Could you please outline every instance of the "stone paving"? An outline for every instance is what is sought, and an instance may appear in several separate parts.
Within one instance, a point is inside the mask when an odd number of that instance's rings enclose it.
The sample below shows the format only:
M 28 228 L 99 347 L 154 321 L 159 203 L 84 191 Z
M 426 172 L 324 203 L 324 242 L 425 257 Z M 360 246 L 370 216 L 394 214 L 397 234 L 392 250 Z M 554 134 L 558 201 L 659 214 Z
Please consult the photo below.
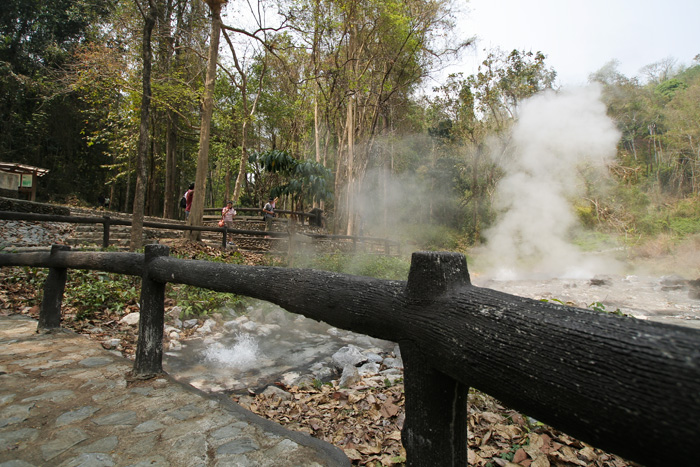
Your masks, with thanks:
M 132 362 L 71 331 L 62 330 L 50 333 L 36 333 L 37 321 L 15 316 L 0 316 L 0 467 L 53 466 L 65 467 L 132 466 L 331 466 L 351 464 L 340 449 L 302 433 L 290 431 L 245 410 L 224 396 L 210 395 L 178 382 L 166 375 L 146 381 L 128 379 Z

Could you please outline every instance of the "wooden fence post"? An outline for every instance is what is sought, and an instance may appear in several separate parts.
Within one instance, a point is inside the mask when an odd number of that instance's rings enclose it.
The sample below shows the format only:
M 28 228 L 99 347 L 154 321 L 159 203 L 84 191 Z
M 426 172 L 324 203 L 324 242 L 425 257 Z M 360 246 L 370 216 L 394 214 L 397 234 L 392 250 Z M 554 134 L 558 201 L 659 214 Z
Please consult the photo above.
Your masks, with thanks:
M 110 217 L 108 216 L 104 216 L 103 229 L 103 248 L 106 248 L 105 249 L 109 247 L 110 237 Z
M 61 309 L 67 274 L 67 268 L 62 268 L 50 267 L 47 278 L 44 284 L 43 298 L 38 321 L 37 331 L 49 330 L 53 329 L 60 328 L 61 316 Z M 70 246 L 66 245 L 58 245 L 56 244 L 51 247 L 51 256 L 55 255 L 57 252 L 70 250 Z
M 404 367 L 405 413 L 406 417 L 402 433 L 402 441 L 407 453 L 407 465 L 411 467 L 433 467 L 437 460 L 441 466 L 468 466 L 468 447 L 467 402 L 469 387 L 434 369 L 424 351 L 412 341 L 405 340 L 399 342 Z M 465 257 L 461 254 L 447 253 L 418 252 L 413 254 L 406 291 L 412 301 L 429 305 L 432 300 L 453 289 L 470 283 Z
M 227 247 L 227 243 L 228 229 L 229 228 L 225 225 L 224 224 L 223 231 L 222 248 L 225 250 Z
M 169 246 L 154 244 L 145 247 L 140 306 L 139 332 L 133 372 L 133 376 L 146 379 L 162 373 L 163 336 L 164 324 L 164 314 L 165 282 L 157 282 L 149 278 L 149 263 L 157 257 L 169 255 Z

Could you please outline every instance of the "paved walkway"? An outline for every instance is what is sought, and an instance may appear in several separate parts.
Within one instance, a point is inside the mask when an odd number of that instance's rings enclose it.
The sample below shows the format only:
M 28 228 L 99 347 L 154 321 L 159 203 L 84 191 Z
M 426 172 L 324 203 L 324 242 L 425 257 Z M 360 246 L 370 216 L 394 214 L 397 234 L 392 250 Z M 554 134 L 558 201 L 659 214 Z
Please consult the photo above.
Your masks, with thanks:
M 18 317 L 0 316 L 0 467 L 45 466 L 188 466 L 333 466 L 350 464 L 340 449 L 304 434 L 286 430 L 280 426 L 246 411 L 225 397 L 209 395 L 175 381 L 166 375 L 152 380 L 131 382 L 126 378 L 133 362 L 102 349 L 96 342 L 69 331 L 36 334 L 36 321 Z

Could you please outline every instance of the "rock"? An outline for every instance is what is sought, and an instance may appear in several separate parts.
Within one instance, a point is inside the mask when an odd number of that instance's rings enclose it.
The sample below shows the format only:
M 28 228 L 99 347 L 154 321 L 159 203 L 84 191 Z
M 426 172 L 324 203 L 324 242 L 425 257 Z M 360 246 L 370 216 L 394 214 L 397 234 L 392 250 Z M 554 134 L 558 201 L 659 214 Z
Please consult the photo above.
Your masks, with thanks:
M 237 328 L 239 323 L 235 320 L 231 320 L 233 321 L 228 321 L 223 324 L 223 326 L 225 329 L 225 330 L 229 332 Z
M 195 327 L 198 323 L 198 320 L 196 319 L 188 319 L 190 320 L 185 320 L 183 323 L 183 327 L 187 329 Z
M 172 351 L 181 351 L 182 349 L 182 345 L 178 340 L 172 339 L 169 343 L 169 350 Z
M 402 369 L 403 367 L 403 363 L 400 357 L 398 358 L 385 358 L 382 363 L 385 367 L 390 368 Z
M 363 352 L 368 362 L 373 363 L 380 363 L 383 361 L 383 357 L 378 354 L 374 352 L 368 351 Z
M 324 381 L 330 380 L 334 376 L 335 372 L 330 368 L 326 366 L 323 366 L 317 369 L 311 371 L 316 379 Z
M 367 360 L 366 356 L 362 354 L 356 346 L 352 345 L 348 345 L 343 347 L 333 354 L 332 359 L 333 364 L 338 368 L 343 369 L 347 366 L 357 366 Z
M 280 379 L 281 379 L 281 381 L 285 386 L 290 387 L 294 385 L 299 377 L 300 377 L 300 374 L 296 372 L 287 372 L 282 375 Z
M 182 308 L 179 306 L 175 306 L 171 308 L 171 309 L 168 313 L 172 318 L 180 320 L 179 319 L 182 312 Z
M 120 323 L 130 325 L 137 325 L 139 322 L 140 317 L 140 313 L 138 312 L 133 312 L 135 313 L 130 313 L 124 316 L 120 321 Z
M 343 371 L 339 383 L 339 387 L 350 387 L 360 382 L 362 378 L 361 377 L 358 370 L 354 365 L 348 365 L 343 368 Z
M 243 323 L 242 323 L 240 327 L 241 329 L 246 331 L 249 332 L 255 332 L 258 327 L 258 326 L 255 322 L 251 321 L 247 321 Z
M 590 280 L 589 284 L 592 286 L 601 286 L 610 285 L 612 280 L 609 276 L 596 275 L 595 277 Z
M 206 334 L 210 334 L 216 326 L 216 321 L 212 319 L 207 319 L 196 331 L 197 333 Z
M 379 364 L 374 362 L 370 362 L 362 365 L 358 370 L 359 374 L 362 376 L 368 376 L 378 374 L 380 369 Z
M 662 287 L 662 290 L 666 291 L 671 290 L 680 290 L 686 288 L 688 284 L 688 281 L 682 277 L 674 274 L 661 277 L 659 282 Z
M 257 330 L 257 333 L 262 336 L 268 336 L 274 332 L 280 329 L 280 326 L 276 324 L 266 324 L 259 326 Z
M 119 345 L 120 343 L 120 339 L 119 339 L 113 338 L 115 339 L 108 339 L 102 342 L 102 347 L 108 350 L 116 349 Z
M 261 394 L 267 397 L 274 399 L 289 400 L 293 399 L 292 394 L 279 388 L 275 386 L 268 386 Z

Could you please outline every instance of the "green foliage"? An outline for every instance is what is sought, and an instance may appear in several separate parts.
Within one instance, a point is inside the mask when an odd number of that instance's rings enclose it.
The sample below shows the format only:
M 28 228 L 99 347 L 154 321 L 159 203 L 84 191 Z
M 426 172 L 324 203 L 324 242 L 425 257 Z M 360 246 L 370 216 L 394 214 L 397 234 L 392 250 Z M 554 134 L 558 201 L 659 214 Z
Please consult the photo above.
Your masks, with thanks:
M 253 152 L 248 159 L 251 164 L 258 163 L 265 171 L 278 174 L 285 178 L 283 182 L 272 190 L 271 196 L 289 195 L 296 199 L 304 199 L 308 201 L 323 201 L 332 199 L 331 185 L 332 177 L 331 172 L 321 164 L 310 160 L 301 161 L 291 156 L 290 152 L 277 150 L 272 150 L 261 152 Z
M 406 280 L 408 276 L 408 272 L 410 268 L 410 262 L 402 258 L 368 254 L 354 255 L 339 253 L 314 256 L 305 255 L 300 258 L 295 258 L 294 263 L 295 267 L 310 268 L 374 278 L 396 280 Z
M 218 310 L 226 303 L 234 303 L 243 300 L 237 296 L 230 294 L 218 292 L 207 289 L 186 285 L 171 287 L 166 295 L 177 302 L 182 310 L 180 318 L 202 317 Z
M 64 294 L 64 303 L 76 309 L 76 319 L 90 319 L 100 312 L 108 309 L 117 312 L 121 311 L 124 305 L 137 302 L 139 298 L 141 281 L 139 277 L 117 274 L 111 274 L 95 271 L 70 270 Z
M 612 314 L 620 316 L 632 316 L 622 312 L 619 308 L 613 311 L 607 309 L 602 302 L 597 301 L 592 303 L 587 306 L 592 310 L 598 312 Z

